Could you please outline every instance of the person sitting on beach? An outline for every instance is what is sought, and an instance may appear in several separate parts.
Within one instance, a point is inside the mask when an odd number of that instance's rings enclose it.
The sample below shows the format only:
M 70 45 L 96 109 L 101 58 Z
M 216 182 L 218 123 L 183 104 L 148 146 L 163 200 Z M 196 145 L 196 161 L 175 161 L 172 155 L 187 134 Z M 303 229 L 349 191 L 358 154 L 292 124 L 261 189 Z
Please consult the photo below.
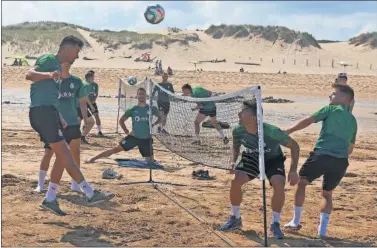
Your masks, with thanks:
M 339 73 L 337 78 L 335 79 L 335 83 L 343 85 L 348 85 L 347 83 L 348 79 L 347 77 L 347 73 Z M 349 111 L 352 112 L 355 102 L 355 100 L 353 99 L 350 104 L 349 107 Z
M 173 71 L 170 66 L 167 68 L 167 72 L 169 76 L 172 75 L 173 75 Z

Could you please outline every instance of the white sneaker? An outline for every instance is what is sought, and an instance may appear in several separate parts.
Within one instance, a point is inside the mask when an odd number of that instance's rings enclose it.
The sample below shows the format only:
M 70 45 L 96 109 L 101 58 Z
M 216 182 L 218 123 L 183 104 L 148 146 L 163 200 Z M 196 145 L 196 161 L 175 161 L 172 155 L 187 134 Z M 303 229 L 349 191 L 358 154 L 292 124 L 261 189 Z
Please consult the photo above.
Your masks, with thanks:
M 38 185 L 34 190 L 34 192 L 41 193 L 43 192 L 43 186 L 42 188 Z

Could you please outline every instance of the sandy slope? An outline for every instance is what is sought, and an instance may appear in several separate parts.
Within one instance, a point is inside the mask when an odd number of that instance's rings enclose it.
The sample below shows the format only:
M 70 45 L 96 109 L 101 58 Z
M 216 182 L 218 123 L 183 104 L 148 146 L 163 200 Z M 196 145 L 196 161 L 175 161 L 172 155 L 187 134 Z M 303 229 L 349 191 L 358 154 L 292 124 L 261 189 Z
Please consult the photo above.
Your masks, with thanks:
M 191 70 L 195 68 L 189 61 L 220 59 L 226 59 L 228 63 L 207 63 L 197 66 L 206 71 L 238 71 L 242 65 L 235 65 L 234 62 L 247 62 L 260 63 L 262 66 L 243 66 L 247 72 L 266 72 L 275 73 L 279 71 L 287 71 L 288 73 L 323 74 L 335 74 L 343 69 L 336 63 L 340 61 L 345 61 L 353 65 L 345 69 L 347 72 L 359 75 L 377 75 L 377 64 L 375 59 L 377 56 L 377 50 L 371 50 L 360 47 L 354 47 L 349 45 L 345 42 L 326 44 L 321 44 L 323 49 L 309 48 L 300 48 L 295 45 L 290 45 L 284 44 L 278 41 L 274 44 L 265 40 L 259 39 L 247 40 L 249 39 L 239 39 L 237 40 L 232 38 L 214 39 L 200 31 L 182 31 L 182 33 L 196 33 L 200 38 L 201 42 L 193 43 L 191 41 L 189 46 L 184 46 L 176 44 L 170 45 L 168 49 L 156 45 L 150 50 L 143 51 L 130 49 L 130 46 L 124 46 L 118 50 L 104 52 L 103 46 L 97 43 L 93 38 L 89 36 L 89 32 L 79 29 L 79 32 L 88 40 L 92 47 L 84 50 L 81 57 L 95 58 L 97 60 L 87 61 L 81 59 L 76 62 L 76 66 L 85 67 L 118 68 L 125 68 L 146 69 L 152 64 L 140 62 L 136 64 L 133 60 L 145 52 L 152 52 L 152 57 L 157 56 L 157 59 L 162 59 L 164 67 L 171 66 L 175 69 L 186 70 Z M 3 57 L 13 55 L 12 51 L 8 51 L 8 46 L 2 46 Z M 129 56 L 132 55 L 132 59 L 119 58 L 119 56 Z M 4 60 L 9 65 L 13 60 Z M 333 59 L 335 63 L 333 69 L 331 65 Z M 161 33 L 166 33 L 166 30 L 162 30 Z M 305 64 L 308 59 L 308 66 Z M 372 63 L 372 70 L 369 68 Z M 116 57 L 112 59 L 108 58 Z

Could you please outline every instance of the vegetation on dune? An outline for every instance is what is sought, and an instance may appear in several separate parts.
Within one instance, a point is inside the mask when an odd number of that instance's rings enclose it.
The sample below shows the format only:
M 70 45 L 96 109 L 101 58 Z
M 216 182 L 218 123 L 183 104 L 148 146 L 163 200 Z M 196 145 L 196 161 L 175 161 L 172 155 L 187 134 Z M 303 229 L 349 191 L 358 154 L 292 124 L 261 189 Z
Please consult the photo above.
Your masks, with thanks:
M 337 43 L 342 41 L 334 40 L 336 41 L 332 40 L 317 40 L 318 43 Z
M 367 32 L 369 33 L 364 33 L 352 38 L 349 40 L 349 44 L 356 46 L 361 46 L 359 45 L 368 46 L 374 49 L 377 48 L 377 32 Z
M 150 33 L 142 34 L 135 32 L 125 30 L 116 32 L 116 31 L 105 30 L 103 31 L 92 31 L 90 34 L 91 37 L 95 38 L 98 43 L 104 44 L 106 48 L 118 49 L 123 45 L 130 45 L 130 49 L 138 49 L 142 50 L 151 49 L 154 45 L 158 45 L 163 46 L 167 48 L 170 44 L 177 43 L 184 45 L 189 45 L 189 42 L 196 42 L 200 41 L 200 40 L 197 34 L 171 34 L 167 35 Z
M 21 24 L 6 26 L 2 28 L 2 39 L 1 41 L 2 45 L 9 43 L 15 52 L 27 53 L 30 55 L 35 55 L 45 53 L 55 53 L 62 39 L 66 36 L 73 35 L 82 39 L 86 46 L 90 47 L 90 45 L 75 28 L 85 28 L 80 26 L 76 25 L 59 22 L 26 22 Z
M 204 32 L 211 36 L 215 39 L 220 39 L 224 37 L 241 38 L 247 38 L 252 39 L 256 37 L 260 37 L 266 40 L 273 42 L 280 40 L 284 41 L 285 43 L 292 44 L 294 43 L 299 45 L 302 47 L 306 47 L 313 46 L 317 48 L 321 48 L 317 41 L 311 34 L 304 32 L 300 32 L 289 29 L 285 27 L 279 26 L 265 26 L 243 25 L 227 25 L 223 24 L 218 26 L 212 25 Z

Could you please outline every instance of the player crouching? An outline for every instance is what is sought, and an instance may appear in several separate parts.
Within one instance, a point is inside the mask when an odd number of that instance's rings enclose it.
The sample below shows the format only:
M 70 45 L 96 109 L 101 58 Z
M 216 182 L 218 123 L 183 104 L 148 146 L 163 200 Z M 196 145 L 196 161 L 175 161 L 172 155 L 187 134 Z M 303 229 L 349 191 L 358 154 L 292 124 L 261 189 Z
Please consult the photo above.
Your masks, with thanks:
M 113 148 L 103 152 L 87 161 L 89 163 L 94 163 L 97 159 L 110 156 L 118 153 L 122 151 L 128 151 L 138 146 L 140 152 L 143 157 L 145 157 L 150 165 L 154 163 L 153 150 L 153 145 L 152 147 L 153 140 L 150 133 L 149 119 L 149 115 L 150 107 L 146 102 L 146 92 L 144 88 L 138 88 L 137 94 L 138 104 L 126 110 L 125 114 L 120 118 L 119 123 L 121 127 L 127 135 L 120 143 L 119 145 Z M 158 117 L 158 120 L 151 126 L 153 127 L 161 122 L 160 115 L 159 111 L 156 106 L 151 107 L 152 114 Z M 132 118 L 132 132 L 129 132 L 125 124 L 125 122 L 128 118 Z
M 220 229 L 223 231 L 238 229 L 242 227 L 242 221 L 240 215 L 240 205 L 242 201 L 242 186 L 258 176 L 259 172 L 258 134 L 257 111 L 257 106 L 256 101 L 244 101 L 242 110 L 239 114 L 239 125 L 233 129 L 233 146 L 232 150 L 233 158 L 231 166 L 232 171 L 239 156 L 241 144 L 245 147 L 246 151 L 242 153 L 242 159 L 236 167 L 235 176 L 231 183 L 230 194 L 230 199 L 232 207 L 232 214 L 226 223 Z M 271 201 L 272 211 L 272 221 L 270 230 L 274 237 L 280 239 L 284 237 L 284 235 L 280 228 L 280 216 L 284 204 L 285 196 L 284 188 L 285 184 L 285 167 L 284 163 L 285 159 L 280 145 L 290 148 L 291 152 L 291 165 L 287 180 L 292 185 L 298 184 L 299 178 L 297 172 L 297 167 L 300 149 L 296 141 L 291 139 L 289 135 L 275 126 L 263 122 L 265 149 L 265 172 L 274 191 Z

